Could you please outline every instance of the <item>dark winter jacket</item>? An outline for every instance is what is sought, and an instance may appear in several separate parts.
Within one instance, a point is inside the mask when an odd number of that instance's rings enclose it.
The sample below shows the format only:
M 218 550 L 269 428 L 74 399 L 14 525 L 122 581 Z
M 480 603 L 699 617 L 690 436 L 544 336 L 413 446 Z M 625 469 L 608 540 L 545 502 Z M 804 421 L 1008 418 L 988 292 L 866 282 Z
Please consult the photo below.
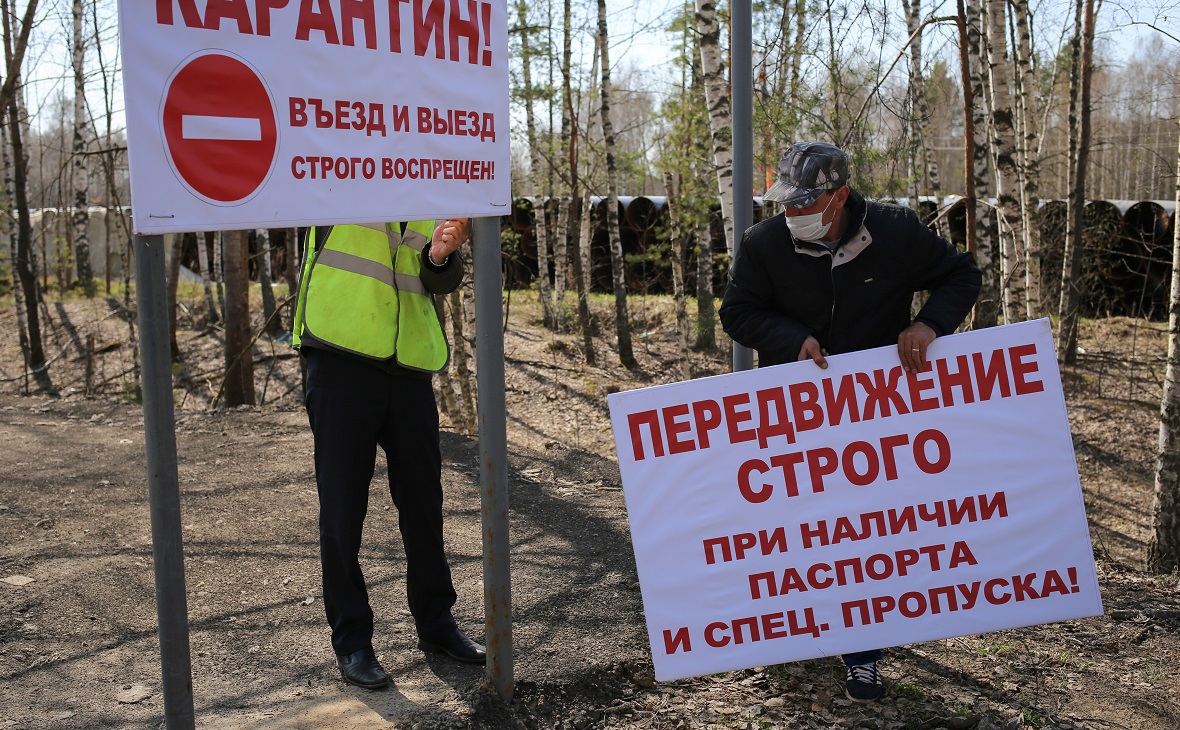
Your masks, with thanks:
M 830 355 L 896 344 L 900 333 L 911 324 L 913 294 L 930 290 L 930 296 L 913 320 L 926 323 L 940 336 L 953 332 L 969 313 L 981 288 L 981 274 L 972 257 L 930 231 L 909 208 L 867 201 L 859 193 L 852 191 L 845 205 L 850 223 L 834 252 L 819 244 L 793 240 L 782 213 L 758 224 L 745 232 L 719 312 L 723 328 L 736 342 L 758 351 L 760 366 L 796 361 L 806 338 L 812 334 Z

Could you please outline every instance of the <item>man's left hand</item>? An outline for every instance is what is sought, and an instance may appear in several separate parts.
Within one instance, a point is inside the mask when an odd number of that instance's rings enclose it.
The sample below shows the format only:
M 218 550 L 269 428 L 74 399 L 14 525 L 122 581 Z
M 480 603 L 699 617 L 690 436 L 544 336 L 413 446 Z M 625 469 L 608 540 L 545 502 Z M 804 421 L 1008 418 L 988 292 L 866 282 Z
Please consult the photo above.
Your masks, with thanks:
M 430 254 L 431 263 L 441 266 L 449 255 L 467 242 L 469 219 L 464 218 L 446 219 L 435 227 L 431 243 Z
M 930 326 L 922 322 L 915 322 L 900 334 L 898 342 L 898 352 L 901 363 L 906 372 L 919 372 L 925 367 L 928 347 L 938 336 Z

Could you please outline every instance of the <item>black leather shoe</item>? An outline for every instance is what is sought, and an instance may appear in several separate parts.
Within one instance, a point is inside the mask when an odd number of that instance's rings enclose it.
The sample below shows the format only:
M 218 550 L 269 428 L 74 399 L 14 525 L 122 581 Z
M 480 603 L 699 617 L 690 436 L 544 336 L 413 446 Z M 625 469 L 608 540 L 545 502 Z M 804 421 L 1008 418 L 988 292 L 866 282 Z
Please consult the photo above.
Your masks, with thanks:
M 346 655 L 337 654 L 337 663 L 343 679 L 348 683 L 367 689 L 380 689 L 389 685 L 391 679 L 378 661 L 372 648 L 364 648 Z
M 429 637 L 419 637 L 418 648 L 427 652 L 442 653 L 459 662 L 478 664 L 486 664 L 486 652 L 484 647 L 472 641 L 459 628 L 455 627 L 440 635 Z

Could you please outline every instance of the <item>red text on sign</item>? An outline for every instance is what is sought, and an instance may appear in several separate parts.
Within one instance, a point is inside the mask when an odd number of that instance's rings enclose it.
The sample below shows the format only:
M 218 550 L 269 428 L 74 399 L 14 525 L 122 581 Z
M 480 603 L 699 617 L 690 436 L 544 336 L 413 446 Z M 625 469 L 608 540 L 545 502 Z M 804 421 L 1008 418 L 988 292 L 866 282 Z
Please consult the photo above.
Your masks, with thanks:
M 328 0 L 207 0 L 203 18 L 196 0 L 156 0 L 156 23 L 173 27 L 178 21 L 188 28 L 270 37 L 276 22 L 275 13 L 289 14 L 295 21 L 295 40 L 403 53 L 403 44 L 419 57 L 432 56 L 436 59 L 485 66 L 492 66 L 491 33 L 492 3 L 479 0 L 340 0 L 338 13 Z
M 845 627 L 884 623 L 894 611 L 908 620 L 949 611 L 970 610 L 982 599 L 991 606 L 1079 593 L 1077 567 L 1068 567 L 1065 579 L 1059 571 L 1051 569 L 1043 572 L 933 588 L 926 591 L 911 591 L 898 596 L 887 595 L 844 602 L 841 606 Z
M 838 379 L 826 378 L 817 383 L 808 381 L 756 391 L 730 394 L 721 398 L 697 401 L 627 414 L 627 426 L 635 462 L 705 449 L 717 442 L 736 444 L 756 441 L 761 449 L 777 443 L 794 444 L 798 433 L 848 423 L 906 415 L 912 413 L 1043 392 L 1045 384 L 1037 378 L 1036 345 L 1031 343 L 985 353 L 980 352 L 933 360 L 919 373 L 904 373 L 901 367 L 846 374 Z

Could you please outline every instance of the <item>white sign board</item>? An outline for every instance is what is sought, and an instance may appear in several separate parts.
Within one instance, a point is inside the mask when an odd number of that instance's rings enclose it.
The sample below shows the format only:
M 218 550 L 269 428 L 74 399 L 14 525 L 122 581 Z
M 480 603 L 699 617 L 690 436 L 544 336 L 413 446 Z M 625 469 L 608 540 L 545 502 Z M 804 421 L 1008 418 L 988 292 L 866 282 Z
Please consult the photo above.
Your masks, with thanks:
M 441 218 L 449 216 L 499 216 L 510 210 L 507 0 L 119 0 L 134 228 L 140 234 Z
M 894 346 L 830 357 L 825 371 L 808 361 L 613 394 L 609 403 L 657 679 L 664 680 L 1090 616 L 1103 611 L 1049 322 L 1041 320 L 940 338 L 930 347 L 930 364 L 921 374 L 902 371 Z

